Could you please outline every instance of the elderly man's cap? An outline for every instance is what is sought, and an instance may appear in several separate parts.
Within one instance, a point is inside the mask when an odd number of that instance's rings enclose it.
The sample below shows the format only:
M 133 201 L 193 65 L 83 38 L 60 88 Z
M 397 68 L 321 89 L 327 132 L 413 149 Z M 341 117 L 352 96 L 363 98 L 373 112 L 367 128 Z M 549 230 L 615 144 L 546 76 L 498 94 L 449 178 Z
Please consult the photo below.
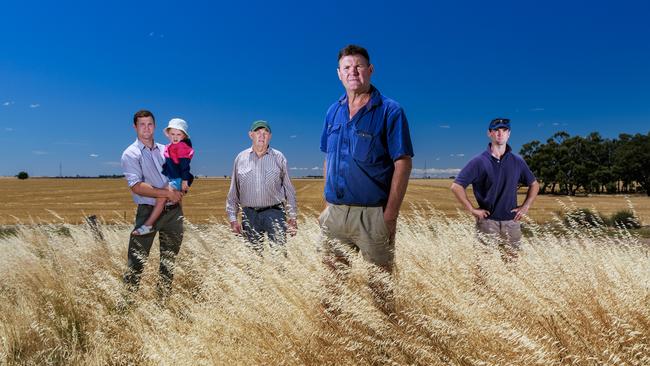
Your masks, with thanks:
M 510 131 L 510 120 L 506 118 L 494 118 L 490 123 L 488 129 L 491 130 L 495 130 L 501 128 L 506 128 Z
M 251 126 L 250 131 L 255 131 L 260 128 L 265 128 L 270 132 L 271 132 L 271 128 L 269 123 L 267 121 L 261 120 L 257 120 L 256 122 L 255 120 Z

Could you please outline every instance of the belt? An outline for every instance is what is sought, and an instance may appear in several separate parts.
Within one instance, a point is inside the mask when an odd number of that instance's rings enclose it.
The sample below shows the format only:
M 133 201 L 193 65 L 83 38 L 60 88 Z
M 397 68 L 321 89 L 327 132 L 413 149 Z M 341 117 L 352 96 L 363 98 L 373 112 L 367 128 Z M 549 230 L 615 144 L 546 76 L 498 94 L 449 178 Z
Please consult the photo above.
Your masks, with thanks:
M 276 209 L 280 210 L 283 208 L 283 204 L 281 203 L 271 206 L 263 207 L 247 207 L 258 213 L 264 211 L 271 209 Z
M 167 205 L 164 206 L 163 211 L 170 211 L 175 209 L 179 207 L 181 205 L 178 203 L 175 204 Z M 145 204 L 141 204 L 138 206 L 148 206 L 152 208 L 154 207 L 153 205 Z
M 164 207 L 164 211 L 170 211 L 175 209 L 179 207 L 179 203 L 174 203 L 176 204 L 166 205 Z

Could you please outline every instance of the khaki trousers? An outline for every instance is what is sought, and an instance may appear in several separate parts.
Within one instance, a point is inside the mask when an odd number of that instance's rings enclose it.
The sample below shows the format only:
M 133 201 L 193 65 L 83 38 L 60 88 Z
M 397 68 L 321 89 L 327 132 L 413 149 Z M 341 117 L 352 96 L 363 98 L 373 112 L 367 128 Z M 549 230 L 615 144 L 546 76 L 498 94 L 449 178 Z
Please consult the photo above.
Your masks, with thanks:
M 488 219 L 478 219 L 476 226 L 478 231 L 491 236 L 496 239 L 500 239 L 515 249 L 519 249 L 522 235 L 521 230 L 521 223 L 513 220 L 499 221 Z
M 384 221 L 383 207 L 370 207 L 327 204 L 328 206 L 319 217 L 319 222 L 323 233 L 326 239 L 323 244 L 327 255 L 332 255 L 344 258 L 346 250 L 360 251 L 365 260 L 379 266 L 392 268 L 395 247 L 394 238 L 390 238 L 389 231 Z

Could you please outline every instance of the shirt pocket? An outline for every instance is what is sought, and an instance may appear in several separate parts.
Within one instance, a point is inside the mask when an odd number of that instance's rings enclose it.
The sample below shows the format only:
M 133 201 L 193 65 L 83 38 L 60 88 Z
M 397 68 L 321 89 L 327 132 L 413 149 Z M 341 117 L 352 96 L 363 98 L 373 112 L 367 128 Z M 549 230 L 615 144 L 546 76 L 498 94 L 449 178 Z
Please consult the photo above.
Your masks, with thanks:
M 327 152 L 330 153 L 336 151 L 340 134 L 341 125 L 339 124 L 330 124 L 329 126 L 328 124 L 327 135 Z
M 368 162 L 370 154 L 375 137 L 374 135 L 368 132 L 361 130 L 357 130 L 354 134 L 353 155 L 352 153 L 354 159 L 360 162 Z
M 254 183 L 254 177 L 255 173 L 253 169 L 252 168 L 247 166 L 248 167 L 240 168 L 241 169 L 237 172 L 239 183 L 240 181 L 240 186 L 249 186 Z
M 267 186 L 275 187 L 276 185 L 280 185 L 281 181 L 280 173 L 280 169 L 278 168 L 271 168 L 263 173 L 265 178 L 265 182 Z

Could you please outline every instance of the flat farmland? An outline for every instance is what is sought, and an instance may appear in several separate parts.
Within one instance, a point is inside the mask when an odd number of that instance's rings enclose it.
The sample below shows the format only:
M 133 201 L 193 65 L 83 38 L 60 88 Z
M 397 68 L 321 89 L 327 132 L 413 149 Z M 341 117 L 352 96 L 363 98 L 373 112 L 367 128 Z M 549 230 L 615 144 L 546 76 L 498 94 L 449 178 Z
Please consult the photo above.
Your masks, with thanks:
M 78 224 L 86 216 L 93 214 L 103 218 L 108 223 L 133 220 L 134 208 L 130 193 L 125 181 L 121 179 L 49 179 L 31 178 L 23 181 L 8 178 L 0 180 L 0 196 L 3 202 L 0 208 L 0 224 L 65 222 Z M 545 195 L 539 196 L 529 215 L 538 222 L 545 222 L 552 218 L 554 213 L 561 211 L 563 205 L 595 209 L 606 215 L 628 207 L 628 199 L 632 204 L 644 225 L 650 224 L 650 198 L 643 195 L 634 195 L 627 198 L 622 195 L 602 195 L 570 197 Z M 194 223 L 222 222 L 225 218 L 225 201 L 231 180 L 220 178 L 203 178 L 196 180 L 190 193 L 184 198 L 184 211 L 188 219 Z M 410 182 L 402 212 L 407 215 L 413 214 L 417 207 L 432 208 L 456 217 L 459 207 L 449 189 L 452 180 L 442 179 L 423 180 L 417 179 Z M 313 179 L 293 179 L 296 188 L 300 213 L 306 217 L 313 216 L 323 207 L 322 191 L 323 187 L 323 180 Z M 523 202 L 525 191 L 521 189 L 519 202 Z

